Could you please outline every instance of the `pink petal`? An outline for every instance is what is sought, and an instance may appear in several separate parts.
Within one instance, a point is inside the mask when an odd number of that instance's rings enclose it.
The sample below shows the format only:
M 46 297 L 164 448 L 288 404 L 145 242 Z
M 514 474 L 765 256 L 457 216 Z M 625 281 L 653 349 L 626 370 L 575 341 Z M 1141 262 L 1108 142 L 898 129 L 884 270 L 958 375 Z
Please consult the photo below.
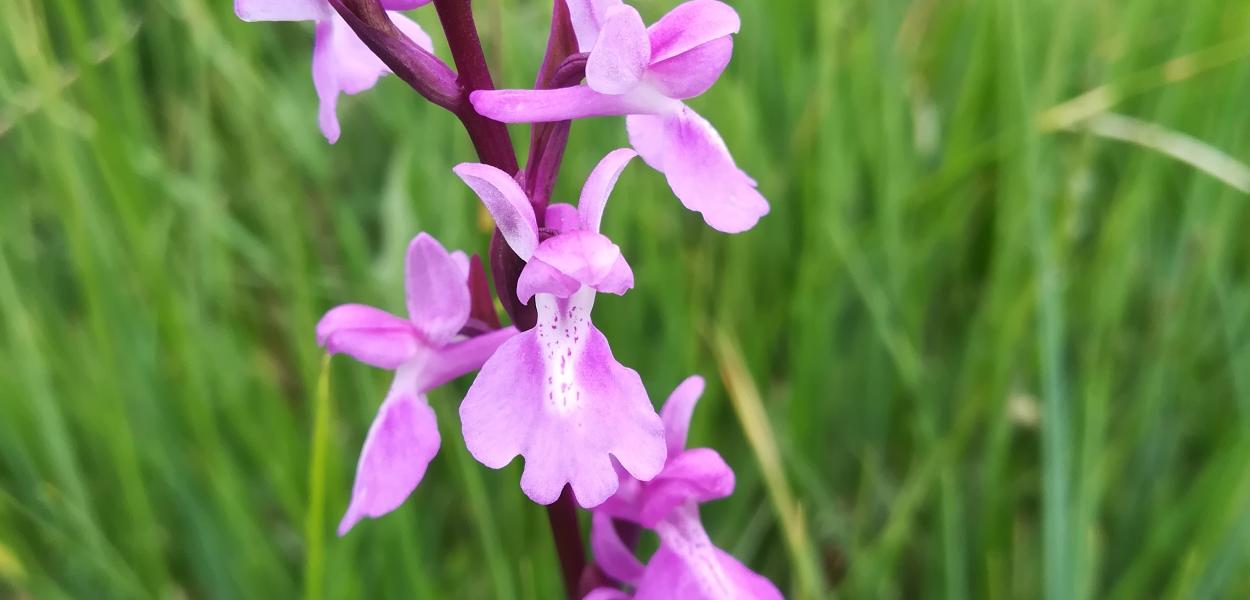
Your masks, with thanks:
M 633 276 L 628 264 L 623 261 L 619 247 L 601 234 L 590 231 L 578 230 L 549 238 L 539 245 L 530 261 L 523 270 L 518 285 L 518 296 L 523 303 L 536 293 L 547 293 L 566 298 L 583 285 L 608 293 L 622 294 L 633 286 Z
M 630 266 L 623 256 L 619 256 L 606 275 L 593 286 L 598 292 L 622 295 L 634 286 L 634 276 Z
M 698 448 L 670 455 L 666 465 L 659 475 L 644 485 L 637 521 L 647 527 L 653 527 L 671 514 L 674 509 L 688 502 L 702 503 L 726 497 L 732 494 L 735 484 L 735 476 L 732 470 L 715 450 L 707 448 Z
M 533 209 L 524 193 L 513 177 L 492 166 L 478 163 L 461 163 L 452 170 L 477 194 L 493 217 L 497 226 L 513 251 L 523 260 L 529 260 L 538 244 L 538 229 Z
M 466 281 L 468 280 L 470 269 L 470 260 L 468 256 L 464 251 L 458 250 L 454 250 L 449 253 L 452 260 L 456 265 L 458 270 L 462 273 Z
M 640 514 L 646 491 L 644 483 L 635 479 L 618 467 L 617 472 L 619 483 L 617 492 L 602 504 L 595 508 L 595 513 L 602 513 L 611 517 L 636 523 L 641 523 Z
M 714 84 L 730 61 L 733 49 L 732 37 L 726 36 L 711 41 L 678 55 L 650 66 L 647 75 L 648 81 L 659 89 L 661 93 L 670 98 L 685 99 L 700 95 Z
M 557 233 L 563 233 L 581 229 L 581 219 L 577 208 L 567 203 L 553 203 L 548 206 L 545 217 L 544 226 L 549 229 L 553 230 Z
M 336 13 L 326 0 L 235 0 L 234 7 L 236 15 L 243 21 L 284 21 L 327 20 Z
M 332 143 L 336 142 L 340 134 L 340 126 L 335 112 L 339 93 L 355 94 L 373 87 L 379 78 L 391 71 L 372 52 L 338 14 L 331 9 L 331 17 L 318 21 L 312 63 L 313 80 L 320 101 L 319 124 L 324 135 Z M 424 48 L 430 49 L 430 39 L 415 22 L 397 13 L 388 13 L 397 27 Z
M 590 537 L 592 551 L 595 562 L 607 575 L 620 582 L 631 583 L 636 581 L 642 576 L 644 567 L 634 554 L 619 537 L 611 516 L 601 511 L 595 511 L 592 517 L 592 527 Z
M 586 63 L 586 80 L 589 87 L 597 92 L 615 95 L 624 93 L 637 86 L 650 62 L 650 43 L 645 25 L 637 10 L 627 5 L 621 5 L 610 10 Z
M 475 458 L 490 468 L 502 468 L 519 454 L 526 459 L 520 487 L 533 501 L 544 504 L 554 502 L 566 484 L 570 484 L 579 503 L 586 508 L 600 504 L 618 489 L 618 477 L 610 458 L 614 457 L 632 477 L 646 481 L 658 474 L 664 462 L 663 426 L 651 405 L 638 374 L 616 362 L 604 337 L 589 321 L 595 292 L 587 288 L 565 301 L 545 294 L 537 296 L 538 323 L 535 328 L 512 337 L 485 363 L 461 405 L 460 412 L 466 445 Z
M 578 208 L 582 221 L 582 229 L 598 233 L 606 203 L 623 170 L 637 154 L 633 149 L 621 148 L 608 153 L 596 166 L 590 174 L 582 189 L 578 204 Z
M 782 596 L 773 584 L 765 578 L 749 570 L 733 557 L 713 545 L 699 520 L 697 509 L 691 506 L 678 511 L 674 516 L 656 528 L 661 540 L 660 547 L 650 560 L 635 593 L 635 600 L 667 600 L 671 598 L 680 598 L 692 600 L 719 600 L 727 598 L 739 598 L 757 600 L 781 600 Z
M 650 37 L 652 61 L 657 62 L 669 59 L 716 39 L 737 33 L 740 28 L 740 20 L 736 12 L 729 6 L 716 0 L 691 0 L 676 7 L 649 28 L 648 32 Z
M 590 52 L 594 46 L 609 10 L 622 5 L 622 0 L 567 0 L 570 17 L 579 45 L 580 52 Z
M 464 326 L 468 319 L 471 305 L 467 281 L 467 271 L 462 269 L 440 243 L 423 231 L 412 240 L 407 252 L 405 285 L 409 319 L 431 347 L 441 346 L 457 334 Z
M 585 600 L 630 600 L 631 597 L 626 593 L 618 589 L 606 587 L 600 587 L 594 589 L 582 598 Z
M 722 139 L 707 121 L 686 106 L 679 113 L 664 117 L 633 115 L 626 120 L 631 142 L 648 164 L 663 172 L 672 190 L 687 208 L 701 213 L 709 226 L 727 233 L 737 233 L 752 228 L 769 209 L 767 202 L 754 186 L 754 182 L 735 165 Z
M 333 308 L 325 314 L 316 326 L 317 341 L 332 354 L 345 353 L 362 362 L 380 368 L 395 369 L 415 355 L 421 347 L 416 331 L 409 321 L 372 307 L 356 304 L 347 304 Z
M 540 293 L 545 293 L 564 298 L 570 297 L 582 287 L 582 283 L 576 279 L 562 272 L 551 265 L 537 259 L 532 259 L 524 267 L 518 279 L 517 288 L 518 300 L 524 304 L 528 304 L 531 298 Z
M 489 118 L 507 123 L 526 123 L 551 122 L 599 116 L 615 116 L 631 114 L 660 114 L 668 108 L 667 99 L 654 92 L 650 95 L 635 93 L 616 95 L 601 94 L 584 85 L 548 90 L 480 90 L 471 93 L 470 99 L 477 112 Z
M 731 555 L 715 547 L 701 553 L 705 558 L 689 564 L 666 546 L 662 545 L 649 562 L 644 576 L 635 592 L 634 600 L 670 600 L 677 597 L 686 600 L 722 600 L 726 598 L 749 600 L 780 600 L 784 598 L 780 592 L 768 579 L 751 571 Z
M 421 366 L 416 388 L 423 393 L 480 368 L 501 345 L 517 333 L 516 329 L 510 326 L 472 337 L 460 342 L 445 346 L 427 356 Z
M 397 508 L 411 493 L 422 479 L 428 465 L 439 449 L 440 438 L 434 413 L 425 398 L 406 388 L 405 376 L 397 375 L 395 384 L 371 426 L 359 459 L 351 501 L 338 529 L 338 535 L 344 535 L 363 517 L 379 517 Z
M 619 247 L 601 234 L 589 231 L 576 231 L 548 238 L 536 249 L 534 257 L 549 264 L 585 284 L 592 285 L 599 282 L 610 270 L 621 255 Z
M 670 395 L 662 408 L 661 415 L 665 428 L 666 441 L 670 455 L 685 449 L 689 426 L 694 408 L 705 388 L 705 382 L 703 378 L 697 375 L 692 375 L 679 384 Z

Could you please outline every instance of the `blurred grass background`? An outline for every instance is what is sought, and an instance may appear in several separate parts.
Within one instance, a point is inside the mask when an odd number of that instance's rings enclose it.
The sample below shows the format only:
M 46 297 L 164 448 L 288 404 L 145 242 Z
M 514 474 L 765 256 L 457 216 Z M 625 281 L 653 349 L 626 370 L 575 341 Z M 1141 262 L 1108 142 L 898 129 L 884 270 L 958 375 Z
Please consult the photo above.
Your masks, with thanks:
M 658 174 L 635 164 L 621 179 L 604 224 L 634 265 L 638 287 L 623 298 L 600 296 L 595 316 L 622 362 L 641 371 L 657 404 L 688 373 L 709 377 L 691 442 L 718 448 L 738 473 L 738 493 L 703 509 L 712 538 L 793 595 L 853 598 L 1250 598 L 1250 15 L 1250 3 L 1236 0 L 835 0 L 734 0 L 744 24 L 728 74 L 694 106 L 714 123 L 772 203 L 772 213 L 748 234 L 721 236 L 679 206 Z M 0 596 L 123 598 L 357 597 L 556 598 L 562 593 L 544 511 L 518 493 L 518 464 L 496 473 L 474 464 L 457 438 L 456 402 L 469 378 L 432 395 L 445 442 L 422 486 L 398 512 L 334 538 L 365 431 L 390 375 L 341 358 L 324 372 L 312 325 L 329 306 L 351 300 L 401 310 L 401 255 L 410 236 L 426 229 L 450 246 L 482 251 L 488 237 L 475 201 L 449 168 L 474 157 L 457 123 L 388 77 L 374 91 L 342 101 L 343 140 L 331 147 L 318 134 L 309 71 L 311 25 L 239 23 L 225 0 L 4 0 L 0 18 Z M 501 84 L 527 86 L 541 55 L 550 5 L 543 0 L 478 0 L 479 24 Z M 626 141 L 619 118 L 577 123 L 557 196 L 571 200 L 594 162 Z M 650 21 L 674 2 L 637 2 Z M 441 44 L 432 8 L 414 12 Z M 743 421 L 757 397 L 768 419 Z

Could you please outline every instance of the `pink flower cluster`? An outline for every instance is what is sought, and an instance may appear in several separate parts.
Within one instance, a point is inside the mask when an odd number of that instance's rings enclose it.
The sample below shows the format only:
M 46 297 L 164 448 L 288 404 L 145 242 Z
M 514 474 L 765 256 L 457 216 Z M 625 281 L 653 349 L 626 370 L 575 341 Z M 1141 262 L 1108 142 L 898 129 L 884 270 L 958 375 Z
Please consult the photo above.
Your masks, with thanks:
M 459 408 L 462 438 L 475 460 L 496 470 L 524 457 L 520 487 L 535 503 L 555 504 L 568 489 L 581 507 L 593 510 L 592 552 L 599 568 L 613 580 L 575 593 L 595 598 L 781 598 L 774 585 L 713 545 L 699 518 L 698 504 L 730 495 L 735 474 L 713 449 L 685 449 L 688 423 L 704 382 L 695 376 L 680 385 L 657 415 L 639 373 L 617 361 L 591 316 L 597 293 L 624 294 L 634 286 L 634 274 L 620 247 L 599 231 L 609 196 L 628 164 L 636 157 L 664 175 L 677 198 L 720 232 L 740 232 L 752 228 L 769 209 L 754 180 L 738 168 L 718 132 L 683 102 L 708 90 L 728 65 L 740 23 L 736 11 L 718 0 L 689 0 L 647 27 L 636 9 L 618 0 L 556 0 L 548 53 L 538 90 L 494 90 L 477 42 L 468 0 L 434 0 L 460 75 L 432 54 L 430 36 L 399 11 L 417 8 L 432 0 L 235 0 L 235 11 L 242 20 L 309 20 L 317 22 L 312 64 L 321 131 L 332 144 L 339 138 L 338 96 L 362 92 L 391 72 L 462 120 L 484 163 L 462 163 L 451 169 L 478 197 L 495 220 L 497 237 L 491 260 L 499 299 L 517 326 L 499 327 L 479 264 L 476 277 L 464 252 L 449 252 L 426 232 L 416 235 L 408 250 L 405 268 L 407 319 L 357 303 L 334 307 L 316 325 L 317 341 L 331 353 L 345 353 L 366 364 L 394 371 L 394 380 L 364 441 L 350 503 L 338 529 L 343 536 L 364 517 L 380 517 L 401 505 L 422 479 L 442 440 L 426 392 L 463 375 L 478 371 Z M 586 179 L 576 206 L 546 201 L 571 120 L 624 115 L 631 146 L 608 152 Z M 554 166 L 519 170 L 501 122 L 548 123 L 547 135 L 535 135 L 530 157 L 556 157 Z M 660 547 L 644 565 L 617 531 L 621 522 L 655 531 Z M 561 48 L 560 39 L 575 40 L 575 47 Z

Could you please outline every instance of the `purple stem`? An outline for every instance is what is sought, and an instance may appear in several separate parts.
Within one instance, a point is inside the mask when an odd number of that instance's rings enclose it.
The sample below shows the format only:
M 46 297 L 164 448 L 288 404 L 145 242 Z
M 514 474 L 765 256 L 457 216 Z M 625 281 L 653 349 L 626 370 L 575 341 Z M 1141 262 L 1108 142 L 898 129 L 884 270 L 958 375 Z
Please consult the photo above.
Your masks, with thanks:
M 544 211 L 550 200 L 551 191 L 559 172 L 570 131 L 571 121 L 534 124 L 532 129 L 530 158 L 526 168 L 526 190 L 535 209 Z M 544 84 L 544 89 L 554 89 L 577 85 L 584 77 L 586 61 L 586 54 L 572 54 L 567 57 Z
M 469 104 L 467 94 L 456 81 L 456 74 L 440 59 L 416 44 L 396 27 L 376 0 L 329 0 L 332 6 L 365 44 L 398 76 L 429 101 L 458 115 L 462 107 Z
M 459 76 L 458 81 L 465 94 L 466 101 L 454 111 L 464 125 L 482 162 L 514 175 L 520 170 L 506 125 L 477 114 L 466 97 L 474 91 L 494 89 L 493 81 L 487 65 L 473 17 L 471 0 L 434 0 L 434 5 L 445 33 Z M 536 321 L 536 313 L 532 304 L 522 306 L 515 296 L 516 283 L 524 263 L 502 239 L 496 228 L 490 246 L 490 260 L 495 287 L 505 310 L 519 330 L 531 329 Z M 543 213 L 535 212 L 541 224 Z
M 434 5 L 445 33 L 459 77 L 458 81 L 466 96 L 476 90 L 493 90 L 494 86 L 485 58 L 472 14 L 471 0 L 434 0 Z M 487 118 L 477 113 L 467 99 L 455 112 L 465 126 L 481 160 L 485 163 L 511 174 L 518 173 L 518 164 L 508 131 L 504 124 Z
M 584 596 L 582 581 L 582 577 L 586 567 L 585 551 L 575 501 L 570 487 L 566 485 L 558 499 L 547 507 L 549 522 L 561 566 L 567 597 L 572 600 Z
M 496 291 L 503 307 L 518 330 L 525 331 L 534 327 L 536 323 L 536 309 L 532 301 L 527 304 L 520 303 L 515 292 L 518 279 L 525 264 L 511 249 L 497 228 L 493 233 L 489 248 L 491 269 Z
M 524 188 L 537 214 L 544 214 L 550 199 L 550 193 L 557 175 L 567 141 L 570 125 L 569 121 L 549 123 L 532 124 L 529 156 L 525 172 Z M 576 81 L 561 85 L 562 72 L 569 57 L 578 51 L 578 45 L 565 0 L 553 0 L 552 18 L 546 51 L 535 81 L 534 89 L 551 89 L 577 83 L 584 75 L 579 75 Z M 581 70 L 584 74 L 584 62 Z

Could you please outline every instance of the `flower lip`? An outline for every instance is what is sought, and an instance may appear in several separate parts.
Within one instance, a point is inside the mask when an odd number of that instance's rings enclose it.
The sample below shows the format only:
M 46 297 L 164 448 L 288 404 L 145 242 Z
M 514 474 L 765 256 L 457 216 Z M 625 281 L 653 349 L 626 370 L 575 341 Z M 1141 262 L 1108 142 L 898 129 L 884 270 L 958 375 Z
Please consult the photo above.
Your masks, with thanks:
M 535 300 L 538 316 L 537 326 L 508 340 L 483 366 L 459 408 L 466 446 L 475 459 L 490 468 L 500 469 L 519 455 L 524 457 L 525 467 L 520 483 L 527 496 L 542 505 L 554 502 L 566 484 L 571 485 L 577 502 L 585 508 L 597 506 L 617 491 L 620 480 L 611 461 L 614 457 L 631 477 L 648 481 L 661 471 L 666 453 L 662 423 L 651 404 L 638 374 L 615 360 L 605 338 L 590 321 L 595 291 L 583 286 L 568 299 L 541 293 Z

